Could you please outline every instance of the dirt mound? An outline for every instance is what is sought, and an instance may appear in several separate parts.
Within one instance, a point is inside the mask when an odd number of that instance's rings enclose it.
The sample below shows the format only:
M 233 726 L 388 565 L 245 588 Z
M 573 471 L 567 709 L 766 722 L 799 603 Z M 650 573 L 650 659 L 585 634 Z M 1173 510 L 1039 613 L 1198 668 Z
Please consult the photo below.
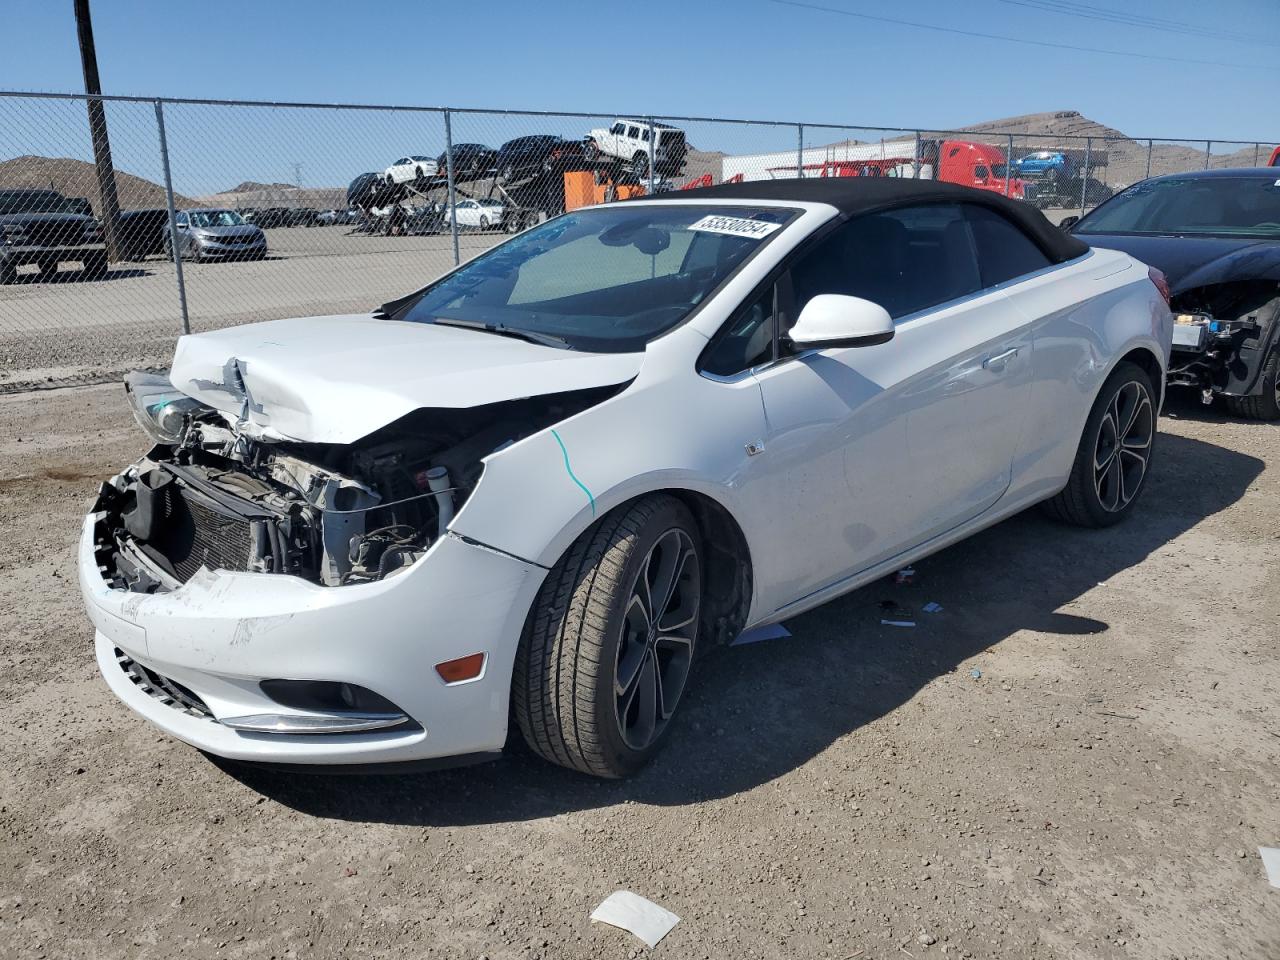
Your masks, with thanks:
M 0 188 L 25 188 L 54 189 L 66 196 L 87 198 L 96 213 L 101 213 L 101 202 L 96 172 L 93 164 L 82 160 L 24 155 L 0 163 Z M 167 205 L 163 186 L 149 180 L 115 169 L 115 179 L 118 199 L 121 210 L 162 208 Z M 193 205 L 193 201 L 184 196 L 175 194 L 175 204 L 180 207 Z

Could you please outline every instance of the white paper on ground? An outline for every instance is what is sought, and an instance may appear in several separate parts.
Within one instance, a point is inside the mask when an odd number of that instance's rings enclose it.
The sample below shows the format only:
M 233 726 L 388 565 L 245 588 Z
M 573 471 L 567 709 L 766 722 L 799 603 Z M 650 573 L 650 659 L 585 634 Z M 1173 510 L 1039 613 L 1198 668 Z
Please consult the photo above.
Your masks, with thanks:
M 1258 847 L 1271 887 L 1280 888 L 1280 848 L 1272 848 Z
M 924 612 L 933 613 L 939 612 L 943 609 L 941 605 L 935 602 L 930 602 L 923 606 Z
M 738 636 L 729 646 L 743 645 L 762 641 L 786 638 L 792 636 L 786 628 L 780 624 L 774 624 L 746 631 Z
M 904 620 L 882 619 L 880 624 L 899 627 L 915 627 L 916 625 L 914 621 Z
M 679 921 L 679 916 L 630 891 L 620 890 L 610 895 L 591 914 L 592 921 L 605 923 L 628 931 L 646 943 L 649 948 L 655 947 Z

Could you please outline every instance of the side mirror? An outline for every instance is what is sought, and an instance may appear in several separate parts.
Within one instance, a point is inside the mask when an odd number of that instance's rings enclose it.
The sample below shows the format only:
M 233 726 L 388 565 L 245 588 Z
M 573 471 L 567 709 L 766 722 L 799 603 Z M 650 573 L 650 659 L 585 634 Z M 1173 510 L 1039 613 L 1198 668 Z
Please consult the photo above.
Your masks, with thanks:
M 889 313 L 879 304 L 857 297 L 835 294 L 819 294 L 810 299 L 802 309 L 799 316 L 787 335 L 791 343 L 801 348 L 848 347 L 868 346 L 885 343 L 894 337 L 895 329 Z
M 1064 230 L 1068 230 L 1077 223 L 1081 218 L 1077 215 L 1072 215 L 1062 219 L 1057 226 Z

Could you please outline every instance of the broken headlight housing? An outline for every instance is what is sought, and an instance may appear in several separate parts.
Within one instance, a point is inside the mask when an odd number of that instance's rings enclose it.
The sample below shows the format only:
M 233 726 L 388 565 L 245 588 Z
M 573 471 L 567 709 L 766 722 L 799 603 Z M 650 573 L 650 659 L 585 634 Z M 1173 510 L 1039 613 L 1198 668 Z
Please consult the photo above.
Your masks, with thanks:
M 125 376 L 125 386 L 131 409 L 136 420 L 145 433 L 158 443 L 172 445 L 180 444 L 190 422 L 190 415 L 197 410 L 207 409 L 203 403 L 176 390 L 165 376 L 135 371 Z

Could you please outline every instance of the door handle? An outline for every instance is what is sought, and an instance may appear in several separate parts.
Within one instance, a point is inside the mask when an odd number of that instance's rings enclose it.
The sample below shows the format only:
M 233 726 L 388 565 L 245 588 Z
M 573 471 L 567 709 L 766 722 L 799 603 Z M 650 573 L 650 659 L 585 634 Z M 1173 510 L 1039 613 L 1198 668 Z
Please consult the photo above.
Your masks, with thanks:
M 1008 362 L 1016 356 L 1019 349 L 1015 347 L 1002 353 L 989 357 L 983 360 L 982 365 L 983 369 L 987 369 L 995 371 L 999 371 L 1004 369 Z

